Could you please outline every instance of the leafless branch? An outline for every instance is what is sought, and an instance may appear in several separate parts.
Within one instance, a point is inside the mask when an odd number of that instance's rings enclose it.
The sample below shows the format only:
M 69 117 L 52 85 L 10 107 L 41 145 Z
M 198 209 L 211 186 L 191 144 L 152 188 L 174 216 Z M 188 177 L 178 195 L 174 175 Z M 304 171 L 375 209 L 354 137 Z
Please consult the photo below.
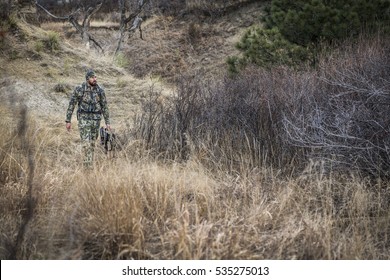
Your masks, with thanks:
M 90 7 L 85 11 L 84 9 L 84 17 L 81 25 L 77 19 L 77 15 L 81 12 L 80 8 L 68 15 L 64 16 L 57 16 L 53 14 L 40 4 L 36 0 L 35 5 L 46 13 L 53 18 L 70 22 L 77 31 L 81 36 L 82 40 L 86 43 L 88 49 L 90 40 L 98 49 L 100 49 L 103 53 L 104 51 L 102 47 L 97 41 L 89 32 L 90 22 L 93 15 L 100 9 L 104 2 L 104 0 L 95 6 Z

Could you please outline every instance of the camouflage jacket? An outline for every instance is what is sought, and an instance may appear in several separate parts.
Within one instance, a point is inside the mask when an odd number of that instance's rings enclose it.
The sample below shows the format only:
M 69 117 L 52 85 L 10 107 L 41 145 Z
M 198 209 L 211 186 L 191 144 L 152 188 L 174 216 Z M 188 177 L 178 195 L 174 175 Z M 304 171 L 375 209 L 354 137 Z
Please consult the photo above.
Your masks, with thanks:
M 110 124 L 109 113 L 107 102 L 104 90 L 98 85 L 94 86 L 90 86 L 85 82 L 81 85 L 76 87 L 72 94 L 66 114 L 66 122 L 70 122 L 72 117 L 73 112 L 77 103 L 78 105 L 77 115 L 78 119 L 87 119 L 100 120 L 102 115 L 103 115 L 106 125 Z

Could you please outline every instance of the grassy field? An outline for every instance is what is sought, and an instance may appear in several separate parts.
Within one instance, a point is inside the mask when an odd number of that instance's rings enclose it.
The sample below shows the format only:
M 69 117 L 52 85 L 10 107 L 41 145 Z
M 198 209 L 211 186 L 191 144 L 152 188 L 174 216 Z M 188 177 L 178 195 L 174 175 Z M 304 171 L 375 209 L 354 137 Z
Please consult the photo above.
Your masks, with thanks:
M 254 164 L 253 155 L 228 145 L 236 140 L 235 135 L 227 134 L 216 144 L 211 140 L 196 143 L 195 149 L 190 149 L 185 159 L 149 149 L 147 141 L 128 132 L 134 129 L 132 120 L 140 111 L 150 92 L 160 92 L 162 97 L 155 104 L 163 104 L 178 91 L 168 80 L 186 69 L 201 65 L 196 71 L 205 71 L 210 78 L 222 65 L 221 59 L 231 49 L 225 45 L 239 35 L 243 29 L 242 22 L 228 32 L 219 30 L 223 23 L 204 23 L 197 47 L 191 49 L 191 42 L 182 40 L 188 29 L 186 24 L 157 16 L 144 24 L 154 28 L 156 38 L 163 34 L 172 36 L 165 41 L 156 39 L 146 48 L 147 42 L 141 41 L 127 49 L 124 64 L 113 61 L 112 57 L 83 49 L 75 37 L 57 36 L 61 29 L 58 24 L 48 24 L 56 33 L 21 23 L 18 29 L 2 43 L 0 65 L 1 74 L 0 87 L 1 95 L 4 99 L 0 106 L 0 219 L 0 259 L 9 259 L 390 259 L 390 189 L 388 180 L 362 176 L 359 172 L 325 168 L 321 160 L 296 158 L 292 164 L 299 165 L 298 172 L 285 173 L 279 166 L 271 165 L 266 153 L 260 164 Z M 97 70 L 99 82 L 106 87 L 114 126 L 122 144 L 115 157 L 108 160 L 98 144 L 97 159 L 93 170 L 82 169 L 77 128 L 74 118 L 74 128 L 69 134 L 65 129 L 64 118 L 69 95 L 75 85 L 83 81 L 84 71 L 88 65 Z M 165 59 L 169 61 L 181 52 L 188 53 L 181 61 L 175 60 L 171 70 L 163 69 Z M 151 66 L 159 55 L 162 63 L 153 68 L 136 68 L 143 58 Z M 234 168 L 229 168 L 229 162 L 217 160 L 218 150 L 221 158 L 231 153 L 235 156 Z M 289 80 L 278 80 L 277 71 L 270 74 L 282 90 Z M 171 53 L 181 41 L 183 45 L 179 53 Z M 206 61 L 208 49 L 200 50 L 204 45 L 209 48 L 210 59 Z M 130 56 L 132 48 L 139 56 Z M 159 45 L 162 52 L 156 55 Z
M 379 182 L 374 186 L 365 183 L 362 179 L 318 172 L 313 163 L 302 175 L 292 178 L 278 177 L 278 171 L 265 166 L 252 170 L 245 170 L 245 174 L 230 174 L 223 171 L 211 173 L 196 161 L 190 160 L 184 163 L 155 161 L 132 143 L 113 160 L 106 160 L 101 151 L 94 170 L 85 171 L 77 159 L 77 150 L 63 142 L 68 136 L 58 127 L 44 127 L 24 117 L 25 130 L 11 130 L 1 137 L 1 193 L 1 259 L 15 257 L 19 259 L 385 259 L 389 258 L 389 213 L 386 198 L 387 183 Z

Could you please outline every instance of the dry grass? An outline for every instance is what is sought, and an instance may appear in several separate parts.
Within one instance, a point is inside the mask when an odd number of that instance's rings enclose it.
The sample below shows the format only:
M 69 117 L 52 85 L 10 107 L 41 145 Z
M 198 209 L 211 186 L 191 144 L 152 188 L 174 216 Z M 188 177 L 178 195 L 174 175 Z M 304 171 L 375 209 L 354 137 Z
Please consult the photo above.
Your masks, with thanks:
M 388 208 L 389 189 L 382 181 L 373 186 L 358 178 L 331 174 L 324 175 L 310 165 L 303 174 L 295 178 L 283 179 L 274 169 L 263 167 L 253 170 L 247 170 L 246 174 L 229 174 L 223 171 L 211 173 L 200 164 L 191 160 L 181 164 L 173 162 L 161 164 L 144 154 L 135 155 L 136 144 L 130 145 L 113 160 L 107 160 L 100 154 L 94 170 L 88 171 L 82 169 L 79 161 L 75 160 L 78 151 L 59 144 L 54 128 L 41 127 L 29 120 L 28 131 L 35 169 L 32 184 L 32 199 L 35 203 L 34 211 L 17 249 L 19 259 L 285 259 L 388 259 L 390 220 Z M 24 212 L 29 198 L 27 176 L 21 175 L 20 170 L 29 170 L 25 155 L 17 154 L 20 149 L 16 141 L 7 146 L 11 133 L 1 137 L 2 157 L 2 174 L 13 174 L 11 178 L 2 176 L 1 231 L 1 259 L 7 259 L 15 248 L 15 238 L 25 218 Z M 14 128 L 7 123 L 7 130 L 15 132 Z
M 33 59 L 29 54 L 36 54 L 34 41 L 28 41 L 24 48 L 14 44 L 23 59 L 0 58 L 1 66 L 7 72 L 0 84 L 2 98 L 24 96 L 24 101 L 0 104 L 0 123 L 3 132 L 0 136 L 0 258 L 35 259 L 390 259 L 390 244 L 389 187 L 387 181 L 369 182 L 346 172 L 341 175 L 334 170 L 324 173 L 320 162 L 310 162 L 302 173 L 290 178 L 280 175 L 280 170 L 265 164 L 254 165 L 247 153 L 234 149 L 228 150 L 235 158 L 235 173 L 223 168 L 213 155 L 219 148 L 199 144 L 199 150 L 189 150 L 187 161 L 169 161 L 162 155 L 151 155 L 142 141 L 129 137 L 115 159 L 107 160 L 99 149 L 95 169 L 88 171 L 84 170 L 80 161 L 77 131 L 65 133 L 63 120 L 67 99 L 66 93 L 52 91 L 59 81 L 74 86 L 83 75 L 83 66 L 94 64 L 111 94 L 108 99 L 112 105 L 115 127 L 125 126 L 122 119 L 130 116 L 137 103 L 143 101 L 140 92 L 146 92 L 147 82 L 130 77 L 125 70 L 115 66 L 108 58 L 83 50 L 68 43 L 65 38 L 59 38 L 63 43 L 55 55 L 43 53 Z M 45 38 L 45 32 L 28 29 L 23 31 L 28 40 L 38 31 L 39 38 Z M 160 41 L 167 56 L 170 49 Z M 149 42 L 153 48 L 160 43 Z M 20 79 L 19 73 L 27 74 Z

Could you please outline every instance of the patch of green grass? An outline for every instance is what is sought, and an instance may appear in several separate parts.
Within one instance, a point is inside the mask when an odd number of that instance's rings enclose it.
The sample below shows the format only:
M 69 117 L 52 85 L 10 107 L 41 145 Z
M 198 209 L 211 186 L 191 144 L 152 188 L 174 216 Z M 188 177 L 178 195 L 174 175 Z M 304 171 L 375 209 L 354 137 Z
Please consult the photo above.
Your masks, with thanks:
M 72 65 L 73 65 L 71 60 L 69 58 L 65 58 L 63 66 L 63 73 L 64 75 L 69 76 L 71 73 L 72 69 Z
M 36 41 L 34 44 L 34 48 L 36 52 L 41 53 L 44 49 L 44 43 L 40 40 Z
M 16 59 L 20 58 L 20 54 L 17 50 L 13 49 L 14 50 L 10 50 L 9 55 L 10 60 L 16 60 Z
M 47 71 L 45 75 L 50 78 L 52 78 L 56 77 L 56 74 L 54 70 L 50 67 L 49 68 L 48 66 Z
M 122 53 L 118 53 L 114 58 L 114 63 L 116 66 L 124 68 L 128 66 L 129 65 L 129 61 L 127 57 Z
M 117 78 L 116 82 L 116 86 L 119 88 L 125 88 L 128 83 L 126 83 L 128 82 L 120 78 Z
M 156 82 L 158 83 L 163 82 L 163 77 L 161 75 L 157 74 L 152 74 L 148 77 L 150 77 L 150 79 L 153 83 Z
M 53 31 L 49 31 L 46 38 L 44 40 L 46 47 L 49 51 L 54 52 L 59 50 L 60 48 L 60 38 L 59 33 Z
M 8 16 L 7 22 L 6 20 L 8 26 L 10 30 L 13 30 L 17 28 L 18 26 L 17 18 L 14 16 L 10 16 L 9 18 Z

